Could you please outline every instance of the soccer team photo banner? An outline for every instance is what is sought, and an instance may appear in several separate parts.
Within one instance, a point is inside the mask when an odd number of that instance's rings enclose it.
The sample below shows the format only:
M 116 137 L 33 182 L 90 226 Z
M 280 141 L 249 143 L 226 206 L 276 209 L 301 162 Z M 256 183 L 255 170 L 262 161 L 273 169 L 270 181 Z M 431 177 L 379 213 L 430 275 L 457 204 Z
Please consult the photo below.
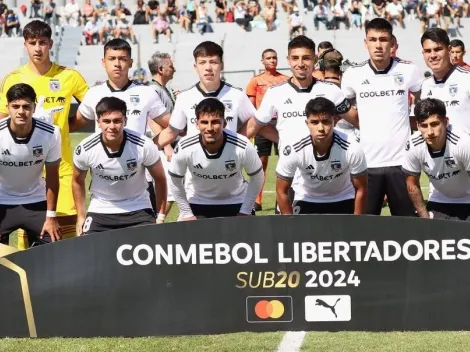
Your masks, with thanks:
M 142 336 L 226 333 L 244 331 L 310 330 L 331 331 L 356 330 L 366 331 L 421 330 L 470 330 L 470 224 L 463 222 L 392 217 L 356 216 L 271 216 L 202 220 L 124 229 L 77 238 L 18 252 L 7 246 L 0 246 L 0 337 L 43 337 Z

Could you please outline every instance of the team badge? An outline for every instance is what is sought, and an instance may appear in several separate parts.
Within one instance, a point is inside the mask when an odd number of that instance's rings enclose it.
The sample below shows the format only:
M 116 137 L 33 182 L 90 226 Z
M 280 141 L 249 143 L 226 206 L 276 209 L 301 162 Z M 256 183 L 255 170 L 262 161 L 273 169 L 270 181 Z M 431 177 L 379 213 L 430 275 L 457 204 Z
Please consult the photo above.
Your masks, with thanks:
M 226 171 L 227 171 L 231 172 L 236 170 L 236 164 L 234 160 L 227 160 L 229 161 L 225 161 L 225 167 Z
M 136 159 L 130 159 L 126 161 L 127 168 L 129 171 L 133 171 L 137 167 L 137 163 Z
M 37 146 L 33 147 L 33 156 L 37 158 L 41 157 L 43 154 L 43 147 L 41 146 Z
M 451 168 L 456 168 L 457 166 L 456 162 L 454 161 L 456 160 L 451 157 L 447 157 L 446 159 L 445 157 L 445 162 L 446 166 L 450 167 Z
M 394 81 L 396 85 L 401 86 L 402 86 L 404 82 L 404 78 L 402 74 L 396 74 L 394 77 Z
M 223 101 L 223 103 L 225 106 L 225 112 L 228 113 L 232 111 L 233 107 L 232 101 L 228 100 L 229 101 Z
M 52 92 L 57 92 L 61 89 L 60 82 L 58 79 L 51 79 L 49 82 L 49 87 Z
M 408 151 L 409 151 L 410 147 L 410 144 L 408 140 L 405 146 L 405 150 Z
M 76 156 L 77 155 L 80 155 L 81 153 L 81 147 L 82 146 L 78 145 L 75 151 Z
M 450 86 L 449 89 L 449 94 L 453 97 L 457 94 L 458 90 L 458 89 L 457 85 L 453 85 L 455 86 Z
M 337 161 L 332 161 L 331 165 L 331 169 L 335 172 L 337 172 L 341 171 L 341 162 Z
M 134 105 L 138 105 L 140 103 L 140 99 L 139 95 L 131 95 L 130 98 L 130 102 Z
M 290 146 L 286 146 L 283 151 L 283 154 L 286 156 L 290 155 L 291 151 L 291 147 Z

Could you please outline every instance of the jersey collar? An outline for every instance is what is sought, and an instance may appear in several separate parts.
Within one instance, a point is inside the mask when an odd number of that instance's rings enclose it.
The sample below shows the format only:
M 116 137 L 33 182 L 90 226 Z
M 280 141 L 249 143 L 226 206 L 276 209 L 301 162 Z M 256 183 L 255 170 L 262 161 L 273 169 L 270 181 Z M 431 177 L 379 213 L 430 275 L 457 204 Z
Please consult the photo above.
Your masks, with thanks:
M 199 81 L 196 85 L 196 87 L 201 94 L 205 97 L 217 97 L 225 85 L 225 82 L 221 80 L 219 88 L 215 91 L 213 92 L 206 92 L 200 87 L 200 83 Z
M 292 78 L 289 78 L 287 82 L 297 93 L 310 93 L 314 85 L 317 81 L 314 77 L 311 84 L 311 85 L 305 88 L 301 88 L 296 85 L 292 82 Z
M 392 58 L 391 57 L 389 65 L 383 70 L 377 70 L 372 64 L 370 58 L 368 61 L 369 66 L 375 74 L 387 74 L 390 70 L 392 67 L 395 60 Z
M 454 71 L 456 69 L 456 65 L 453 65 L 451 69 L 448 72 L 441 80 L 437 80 L 435 76 L 433 74 L 433 77 L 435 84 L 444 84 L 450 76 Z
M 106 83 L 111 92 L 119 92 L 126 91 L 134 82 L 131 80 L 129 80 L 129 81 L 124 87 L 120 89 L 116 89 L 112 87 L 109 83 L 109 81 L 106 81 Z
M 210 155 L 204 147 L 202 140 L 202 136 L 200 133 L 199 138 L 199 142 L 204 153 L 207 159 L 217 159 L 221 156 L 223 151 L 226 144 L 227 138 L 225 131 L 223 133 L 223 142 L 219 151 L 214 155 Z
M 321 156 L 322 157 L 317 156 L 316 151 L 315 153 L 315 148 L 312 137 L 310 137 L 313 150 L 314 157 L 316 161 L 324 161 L 329 159 L 330 157 L 331 150 L 334 143 L 334 133 L 332 137 L 331 143 L 325 155 Z
M 118 152 L 114 153 L 110 153 L 108 149 L 105 145 L 103 140 L 103 136 L 101 132 L 100 136 L 100 141 L 104 150 L 108 157 L 109 158 L 116 158 L 121 157 L 122 154 L 126 143 L 127 137 L 127 133 L 128 132 L 124 131 L 124 135 L 123 140 L 120 147 Z
M 8 129 L 10 134 L 12 138 L 16 144 L 28 144 L 34 132 L 36 124 L 36 122 L 34 118 L 32 120 L 32 127 L 30 132 L 26 138 L 24 139 L 18 139 L 12 130 L 10 125 L 11 121 L 11 118 L 9 118 L 7 124 Z

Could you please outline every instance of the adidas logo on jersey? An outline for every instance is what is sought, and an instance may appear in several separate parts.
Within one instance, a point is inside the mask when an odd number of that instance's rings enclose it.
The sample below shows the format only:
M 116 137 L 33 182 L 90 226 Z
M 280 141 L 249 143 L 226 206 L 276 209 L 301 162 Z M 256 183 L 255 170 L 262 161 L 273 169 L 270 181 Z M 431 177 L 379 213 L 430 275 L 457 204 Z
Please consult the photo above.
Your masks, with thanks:
M 367 78 L 366 80 L 362 82 L 362 85 L 370 84 L 369 80 Z
M 202 169 L 204 168 L 200 165 L 202 164 L 199 164 L 192 166 L 197 169 Z
M 292 104 L 292 102 L 290 98 L 288 98 L 285 102 L 284 104 Z
M 11 155 L 10 151 L 7 149 L 3 151 L 2 154 L 3 155 Z
M 427 95 L 428 96 L 432 96 L 432 91 L 430 90 Z
M 312 166 L 311 164 L 307 166 L 306 169 L 311 170 L 315 170 L 315 167 L 314 169 L 313 164 Z
M 104 170 L 104 166 L 103 168 L 102 164 L 99 164 L 97 167 L 97 169 Z

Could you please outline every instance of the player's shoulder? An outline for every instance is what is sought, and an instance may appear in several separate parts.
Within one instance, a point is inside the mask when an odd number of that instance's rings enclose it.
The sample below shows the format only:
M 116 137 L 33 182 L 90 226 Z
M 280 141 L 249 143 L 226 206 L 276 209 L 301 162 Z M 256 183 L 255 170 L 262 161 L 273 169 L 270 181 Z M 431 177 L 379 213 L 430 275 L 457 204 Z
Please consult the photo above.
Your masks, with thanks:
M 179 93 L 177 98 L 183 95 L 183 96 L 189 94 L 195 90 L 193 89 L 197 89 L 197 83 L 195 83 L 190 86 L 186 88 L 181 90 Z
M 408 151 L 411 149 L 421 148 L 426 146 L 425 140 L 421 133 L 422 132 L 416 131 L 410 137 L 405 146 L 405 150 Z
M 470 74 L 470 69 L 465 68 L 461 66 L 455 66 L 455 71 L 458 72 L 458 73 L 466 76 L 466 75 Z
M 291 152 L 299 153 L 306 149 L 306 147 L 311 146 L 312 144 L 311 136 L 309 135 L 304 135 L 303 137 L 299 138 L 293 138 L 291 139 L 289 144 L 287 144 L 283 151 L 282 150 L 283 155 L 287 156 L 291 154 Z
M 231 90 L 233 89 L 234 90 L 238 91 L 243 92 L 243 88 L 237 87 L 229 83 L 225 82 L 223 82 L 224 86 Z
M 455 146 L 462 147 L 468 149 L 470 146 L 470 135 L 463 130 L 455 127 L 456 126 L 449 125 L 447 129 L 447 133 L 446 137 L 447 141 L 451 147 Z
M 283 81 L 278 83 L 274 84 L 268 88 L 268 91 L 279 91 L 284 88 L 287 87 L 288 87 L 289 79 L 287 79 Z
M 235 132 L 230 131 L 225 129 L 224 131 L 226 138 L 226 143 L 230 144 L 242 149 L 245 150 L 250 142 L 247 137 L 244 136 Z
M 107 81 L 100 81 L 98 82 L 97 82 L 93 85 L 90 88 L 88 92 L 90 95 L 91 93 L 89 92 L 104 90 L 104 89 L 108 89 L 106 82 Z
M 5 118 L 0 120 L 0 133 L 7 132 L 8 132 L 8 126 L 10 119 L 11 118 Z
M 180 151 L 186 152 L 193 149 L 193 148 L 197 147 L 200 142 L 200 135 L 198 132 L 198 134 L 187 136 L 182 137 L 178 143 L 177 147 L 175 148 L 174 153 L 178 153 Z
M 85 138 L 81 141 L 75 149 L 75 155 L 80 155 L 83 153 L 88 152 L 101 143 L 101 130 L 100 132 L 96 132 Z
M 333 136 L 333 144 L 336 145 L 340 148 L 345 151 L 354 151 L 359 145 L 353 136 L 342 132 L 340 131 L 335 130 Z
M 3 79 L 1 84 L 2 90 L 5 85 L 12 85 L 20 82 L 15 82 L 19 80 L 22 75 L 22 71 L 21 68 L 18 68 L 8 73 Z
M 359 72 L 360 71 L 368 66 L 369 60 L 367 60 L 357 63 L 351 63 L 351 65 L 347 68 L 345 72 L 348 72 L 349 70 L 349 73 L 355 72 Z
M 58 128 L 58 127 L 51 124 L 47 122 L 34 118 L 35 128 L 36 128 L 42 132 L 51 135 L 49 134 L 54 134 Z
M 144 147 L 144 145 L 149 143 L 149 138 L 144 135 L 141 134 L 126 128 L 124 129 L 126 137 L 126 140 L 130 142 L 130 143 L 140 147 Z

